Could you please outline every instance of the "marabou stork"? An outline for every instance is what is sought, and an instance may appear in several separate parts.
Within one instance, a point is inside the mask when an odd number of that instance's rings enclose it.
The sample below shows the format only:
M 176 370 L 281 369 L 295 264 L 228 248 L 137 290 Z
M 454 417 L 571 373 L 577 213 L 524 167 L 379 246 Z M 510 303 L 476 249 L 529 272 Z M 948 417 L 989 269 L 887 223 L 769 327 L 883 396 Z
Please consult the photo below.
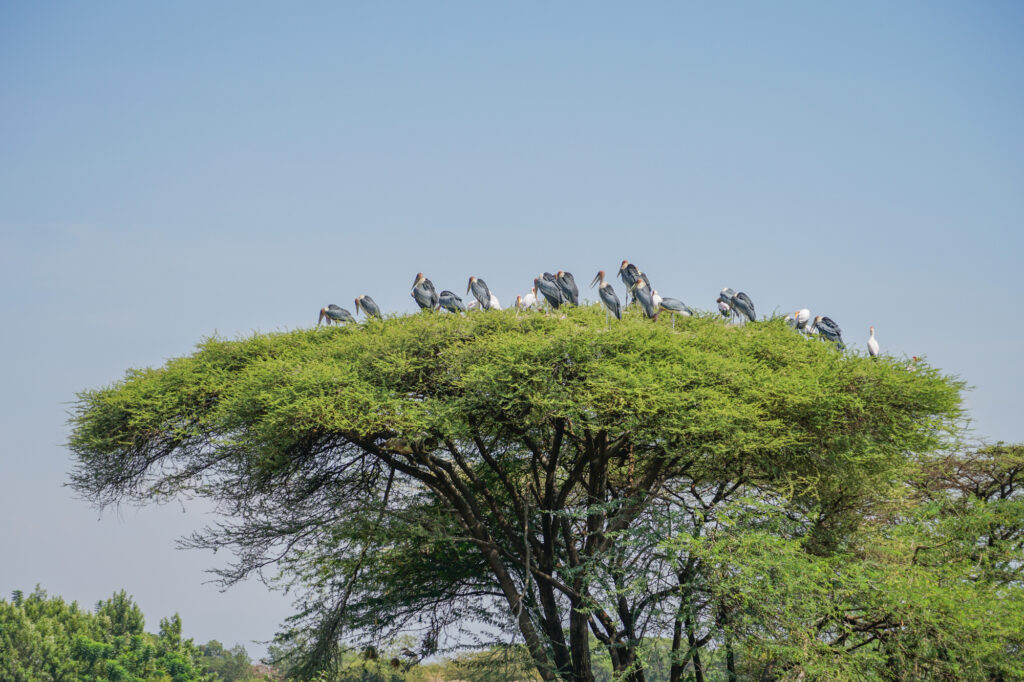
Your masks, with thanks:
M 613 286 L 605 281 L 605 271 L 601 270 L 597 274 L 591 283 L 591 287 L 599 283 L 599 295 L 606 308 L 606 325 L 609 320 L 609 313 L 614 314 L 616 318 L 621 320 L 622 308 Z
M 732 297 L 731 305 L 732 309 L 737 312 L 743 317 L 752 322 L 756 320 L 756 315 L 753 302 L 744 292 L 739 292 Z
M 467 308 L 460 297 L 454 293 L 448 290 L 443 290 L 439 296 L 439 307 L 453 313 L 466 312 Z
M 672 322 L 672 328 L 674 328 L 674 322 L 676 315 L 682 315 L 688 317 L 693 316 L 693 311 L 681 300 L 669 297 L 659 297 L 660 301 L 658 303 L 659 308 L 670 313 Z
M 556 282 L 563 294 L 564 301 L 579 306 L 579 291 L 572 274 L 564 271 L 559 271 L 556 276 Z
M 874 358 L 878 358 L 880 349 L 879 344 L 875 337 L 875 331 L 873 325 L 870 328 L 870 335 L 867 344 L 869 355 Z
M 732 314 L 731 307 L 728 302 L 721 297 L 717 297 L 716 302 L 720 313 L 723 317 L 728 318 Z
M 556 282 L 554 275 L 549 278 L 550 273 L 545 273 L 543 276 L 534 280 L 534 284 L 537 289 L 555 310 L 565 301 L 561 289 Z
M 335 304 L 330 304 L 326 307 L 321 309 L 320 312 L 317 327 L 326 319 L 326 323 L 329 327 L 332 323 L 339 324 L 346 322 L 355 322 L 355 320 L 349 311 Z
M 491 306 L 491 294 L 489 289 L 484 281 L 474 276 L 471 276 L 468 283 L 466 293 L 472 293 L 483 309 L 488 310 Z
M 831 318 L 819 315 L 815 317 L 814 322 L 811 328 L 811 332 L 816 332 L 828 340 L 834 343 L 841 349 L 846 348 L 841 337 L 841 329 Z
M 382 318 L 381 312 L 379 307 L 372 298 L 366 295 L 360 295 L 355 300 L 356 313 L 358 314 L 361 308 L 366 316 Z
M 439 304 L 439 297 L 431 281 L 422 274 L 424 273 L 418 273 L 414 282 L 411 294 L 421 309 L 427 309 L 434 310 L 438 308 Z
M 645 316 L 656 321 L 660 311 L 654 303 L 652 291 L 643 279 L 639 279 L 633 286 L 632 293 L 635 300 L 638 301 L 643 309 Z

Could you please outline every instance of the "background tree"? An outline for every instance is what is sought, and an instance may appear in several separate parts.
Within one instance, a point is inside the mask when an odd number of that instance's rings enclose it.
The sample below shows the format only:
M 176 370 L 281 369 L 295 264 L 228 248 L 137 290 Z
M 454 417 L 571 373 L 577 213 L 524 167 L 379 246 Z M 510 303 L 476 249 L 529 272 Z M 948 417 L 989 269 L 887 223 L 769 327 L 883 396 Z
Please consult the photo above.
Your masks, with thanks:
M 895 360 L 872 361 L 795 335 L 781 320 L 737 328 L 700 316 L 672 328 L 630 316 L 611 326 L 597 308 L 579 308 L 561 317 L 494 312 L 466 317 L 421 314 L 342 328 L 205 341 L 196 353 L 155 370 L 135 370 L 115 386 L 81 394 L 73 420 L 74 488 L 100 505 L 125 500 L 150 501 L 189 492 L 218 501 L 226 521 L 195 534 L 189 546 L 235 548 L 238 560 L 221 571 L 227 584 L 277 563 L 305 594 L 290 637 L 304 652 L 308 672 L 338 664 L 341 640 L 374 643 L 386 628 L 420 632 L 415 658 L 435 650 L 442 635 L 473 617 L 500 631 L 516 630 L 542 679 L 592 680 L 591 636 L 598 640 L 621 678 L 644 680 L 644 639 L 662 633 L 672 638 L 672 660 L 685 662 L 707 643 L 727 647 L 740 633 L 734 608 L 715 587 L 725 578 L 704 555 L 658 541 L 681 532 L 698 540 L 736 497 L 752 490 L 760 501 L 799 511 L 806 550 L 822 557 L 840 550 L 872 498 L 901 478 L 914 455 L 934 451 L 959 413 L 959 383 L 923 366 L 914 373 Z

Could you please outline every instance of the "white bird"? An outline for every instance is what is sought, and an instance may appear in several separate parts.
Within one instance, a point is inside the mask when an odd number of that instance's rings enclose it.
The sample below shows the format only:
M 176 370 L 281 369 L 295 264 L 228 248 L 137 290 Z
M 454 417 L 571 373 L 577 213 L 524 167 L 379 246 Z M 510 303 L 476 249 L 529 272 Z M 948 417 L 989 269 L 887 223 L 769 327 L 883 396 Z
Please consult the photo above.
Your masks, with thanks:
M 494 293 L 490 294 L 489 303 L 491 309 L 501 310 L 502 309 L 498 300 Z M 480 308 L 480 302 L 474 299 L 467 304 L 467 310 L 473 310 Z
M 497 297 L 491 292 L 489 302 L 491 309 L 502 310 L 502 307 Z
M 880 348 L 879 349 L 879 344 L 875 337 L 875 331 L 873 325 L 870 328 L 870 335 L 869 339 L 867 343 L 868 349 L 870 356 L 875 358 L 878 357 Z
M 796 322 L 796 328 L 802 331 L 806 328 L 807 324 L 810 320 L 810 313 L 809 309 L 805 308 L 799 310 L 794 313 L 794 318 Z
M 660 308 L 663 297 L 659 294 L 657 290 L 652 290 L 651 294 L 654 306 Z

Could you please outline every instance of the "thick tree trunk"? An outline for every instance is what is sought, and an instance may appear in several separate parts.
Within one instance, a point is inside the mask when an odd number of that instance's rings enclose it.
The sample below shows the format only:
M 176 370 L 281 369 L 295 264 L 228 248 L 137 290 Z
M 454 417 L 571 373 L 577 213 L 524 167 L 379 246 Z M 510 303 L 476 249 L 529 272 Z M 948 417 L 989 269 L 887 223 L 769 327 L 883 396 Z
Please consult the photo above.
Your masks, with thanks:
M 573 679 L 577 682 L 593 682 L 594 678 L 592 670 L 590 651 L 589 630 L 589 615 L 576 609 L 581 605 L 578 601 L 573 601 L 570 616 L 570 645 L 572 656 L 572 663 Z

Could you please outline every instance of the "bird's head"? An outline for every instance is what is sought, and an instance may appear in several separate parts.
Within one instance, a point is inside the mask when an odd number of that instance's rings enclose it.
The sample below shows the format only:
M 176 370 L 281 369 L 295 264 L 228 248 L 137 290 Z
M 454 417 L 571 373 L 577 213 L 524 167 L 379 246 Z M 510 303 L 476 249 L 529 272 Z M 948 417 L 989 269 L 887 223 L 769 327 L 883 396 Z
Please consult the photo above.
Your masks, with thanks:
M 589 285 L 592 287 L 599 282 L 603 282 L 605 277 L 605 271 L 600 270 Z
M 363 297 L 362 295 L 357 297 L 354 301 L 355 309 L 357 315 L 360 311 L 360 302 Z
M 420 284 L 425 280 L 425 278 L 422 272 L 418 273 L 417 273 L 413 286 L 414 288 Z
M 556 274 L 556 278 L 560 279 L 564 278 L 565 272 L 560 270 Z
M 515 304 L 517 309 L 521 309 L 523 304 L 522 303 L 522 299 L 521 295 L 517 295 L 516 300 L 516 304 Z
M 321 308 L 317 324 L 317 327 L 319 327 L 325 317 L 326 317 L 327 313 L 327 308 L 326 307 L 322 308 Z
M 471 276 L 468 281 L 466 293 L 468 294 L 470 292 L 472 285 L 477 279 L 475 276 Z
M 814 318 L 814 320 L 815 324 L 819 323 L 821 320 L 823 316 L 819 315 Z
M 619 271 L 620 273 L 624 271 L 628 266 L 629 265 L 629 261 L 627 260 L 623 260 L 620 266 Z
M 874 335 L 875 329 L 873 326 L 870 326 L 869 331 L 871 335 Z

